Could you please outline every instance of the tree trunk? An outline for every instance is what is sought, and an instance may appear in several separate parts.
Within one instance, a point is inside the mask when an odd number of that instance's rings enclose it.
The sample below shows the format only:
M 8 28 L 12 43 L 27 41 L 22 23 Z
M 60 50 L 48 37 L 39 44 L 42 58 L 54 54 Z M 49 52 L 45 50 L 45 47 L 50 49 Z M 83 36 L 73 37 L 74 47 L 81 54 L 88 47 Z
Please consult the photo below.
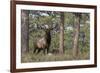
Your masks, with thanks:
M 78 43 L 79 39 L 80 26 L 80 15 L 81 14 L 77 13 L 75 15 L 75 25 L 74 23 L 75 27 L 74 37 L 73 44 L 73 55 L 74 57 L 78 57 L 79 53 L 79 41 Z
M 60 27 L 60 41 L 59 44 L 60 42 L 59 49 L 59 53 L 62 54 L 64 53 L 64 13 L 61 13 L 60 17 L 61 15 L 60 20 L 61 20 Z
M 27 10 L 22 10 L 21 13 L 21 52 L 23 53 L 28 51 L 29 50 L 28 47 L 28 43 L 29 45 L 28 41 L 29 37 L 28 39 L 28 31 L 29 17 L 29 11 Z

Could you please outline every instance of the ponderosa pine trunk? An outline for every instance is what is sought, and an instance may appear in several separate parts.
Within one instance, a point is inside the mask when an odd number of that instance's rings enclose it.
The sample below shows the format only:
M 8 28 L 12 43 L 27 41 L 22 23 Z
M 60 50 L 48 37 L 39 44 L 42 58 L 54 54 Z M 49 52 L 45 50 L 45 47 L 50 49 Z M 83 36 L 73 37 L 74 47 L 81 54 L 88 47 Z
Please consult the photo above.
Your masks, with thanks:
M 28 32 L 29 18 L 29 11 L 27 10 L 21 10 L 21 51 L 22 53 L 27 52 L 28 52 L 29 48 L 28 50 L 28 38 L 29 40 L 28 36 Z
M 73 47 L 73 55 L 74 57 L 78 57 L 79 53 L 79 39 L 80 27 L 80 14 L 79 13 L 75 13 L 75 16 L 74 27 L 75 25 L 74 29 L 74 31 L 75 29 L 74 34 Z
M 59 44 L 60 42 L 59 49 L 59 53 L 62 54 L 64 53 L 64 13 L 62 12 L 60 16 L 61 16 L 60 19 L 61 20 L 60 27 L 60 41 Z

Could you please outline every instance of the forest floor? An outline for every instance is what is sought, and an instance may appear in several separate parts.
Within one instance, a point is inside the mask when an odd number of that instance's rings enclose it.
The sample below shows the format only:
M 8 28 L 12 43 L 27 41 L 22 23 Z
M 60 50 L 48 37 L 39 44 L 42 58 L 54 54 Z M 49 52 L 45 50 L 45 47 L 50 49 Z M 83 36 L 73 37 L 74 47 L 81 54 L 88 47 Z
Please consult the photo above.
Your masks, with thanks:
M 34 54 L 33 51 L 31 51 L 22 55 L 21 57 L 21 61 L 22 63 L 33 62 L 46 62 L 50 61 L 48 62 L 53 61 L 65 61 L 78 60 L 88 60 L 90 55 L 88 51 L 87 53 L 86 51 L 79 54 L 80 55 L 76 57 L 78 58 L 73 57 L 72 52 L 72 50 L 66 50 L 64 54 L 60 55 L 61 54 L 53 54 L 49 53 L 51 54 L 45 54 L 44 56 L 43 52 L 42 52 L 38 54 Z

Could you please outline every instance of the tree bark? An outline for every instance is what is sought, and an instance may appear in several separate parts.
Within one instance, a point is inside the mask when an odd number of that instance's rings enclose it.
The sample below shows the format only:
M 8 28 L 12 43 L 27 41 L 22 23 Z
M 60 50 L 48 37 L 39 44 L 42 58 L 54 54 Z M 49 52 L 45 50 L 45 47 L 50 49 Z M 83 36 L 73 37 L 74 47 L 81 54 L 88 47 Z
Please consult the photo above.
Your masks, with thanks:
M 73 55 L 74 57 L 78 57 L 79 53 L 79 41 L 78 43 L 79 39 L 80 26 L 80 14 L 79 13 L 75 13 L 75 30 L 74 34 L 73 47 Z
M 29 45 L 28 41 L 29 37 L 28 39 L 28 29 L 29 25 L 28 27 L 29 21 L 29 11 L 27 10 L 21 10 L 21 52 L 23 53 L 28 51 L 29 50 L 28 47 L 28 43 Z
M 62 54 L 64 53 L 64 13 L 62 12 L 60 16 L 61 16 L 60 19 L 61 20 L 60 27 L 60 41 L 59 44 L 60 42 L 59 49 L 59 53 Z

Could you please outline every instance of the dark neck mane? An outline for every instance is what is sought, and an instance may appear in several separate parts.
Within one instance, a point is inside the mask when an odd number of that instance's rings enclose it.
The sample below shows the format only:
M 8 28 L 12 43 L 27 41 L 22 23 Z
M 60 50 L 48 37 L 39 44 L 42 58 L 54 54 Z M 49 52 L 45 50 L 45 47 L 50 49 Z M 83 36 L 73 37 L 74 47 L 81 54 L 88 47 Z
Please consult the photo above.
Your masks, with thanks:
M 50 30 L 47 30 L 46 33 L 45 37 L 48 43 L 50 44 L 51 42 L 51 37 Z

